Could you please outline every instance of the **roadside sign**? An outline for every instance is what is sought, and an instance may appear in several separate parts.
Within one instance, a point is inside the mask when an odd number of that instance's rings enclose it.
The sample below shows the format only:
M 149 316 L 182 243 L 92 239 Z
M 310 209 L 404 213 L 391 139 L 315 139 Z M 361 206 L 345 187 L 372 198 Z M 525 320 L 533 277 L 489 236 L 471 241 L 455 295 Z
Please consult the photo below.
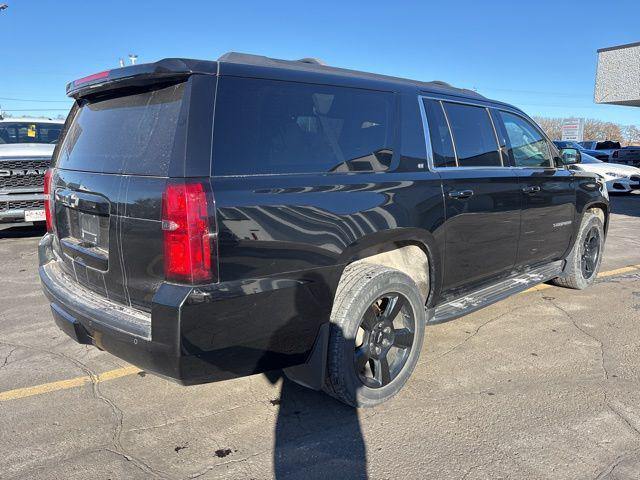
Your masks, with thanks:
M 567 119 L 563 121 L 562 128 L 562 141 L 572 141 L 579 142 L 583 141 L 584 131 L 584 119 Z

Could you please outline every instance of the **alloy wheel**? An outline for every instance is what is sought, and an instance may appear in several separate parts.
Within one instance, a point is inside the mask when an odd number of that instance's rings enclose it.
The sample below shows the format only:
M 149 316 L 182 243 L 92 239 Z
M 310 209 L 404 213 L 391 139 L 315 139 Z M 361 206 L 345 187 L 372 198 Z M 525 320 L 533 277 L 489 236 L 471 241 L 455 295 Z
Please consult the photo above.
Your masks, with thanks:
M 414 315 L 408 299 L 399 293 L 394 292 L 385 294 L 373 302 L 369 307 L 362 318 L 356 339 L 354 361 L 356 372 L 364 385 L 371 388 L 379 388 L 389 384 L 397 377 L 406 363 L 413 345 L 416 328 Z
M 581 260 L 581 268 L 582 274 L 585 279 L 591 278 L 595 273 L 600 254 L 601 243 L 599 230 L 594 225 L 588 232 L 583 242 Z

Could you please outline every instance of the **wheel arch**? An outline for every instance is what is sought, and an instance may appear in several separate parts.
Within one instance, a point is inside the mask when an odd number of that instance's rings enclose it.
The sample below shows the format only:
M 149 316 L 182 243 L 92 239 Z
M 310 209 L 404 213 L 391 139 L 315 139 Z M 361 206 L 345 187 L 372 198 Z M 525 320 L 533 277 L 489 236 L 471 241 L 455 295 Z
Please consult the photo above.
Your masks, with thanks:
M 605 234 L 605 236 L 608 230 L 609 220 L 610 213 L 608 204 L 604 202 L 595 201 L 585 205 L 585 206 L 582 212 L 582 216 L 586 213 L 593 213 L 597 215 L 601 220 L 603 222 Z
M 428 271 L 426 275 L 427 283 L 427 291 L 421 291 L 427 306 L 432 306 L 440 292 L 442 277 L 442 259 L 440 250 L 434 237 L 430 232 L 415 228 L 401 228 L 391 230 L 381 231 L 362 237 L 344 249 L 337 262 L 341 266 L 337 270 L 333 288 L 336 288 L 346 267 L 357 262 L 372 263 L 391 267 L 402 271 L 411 277 L 419 285 L 425 283 L 419 274 L 420 262 L 407 262 L 416 251 L 410 247 L 418 248 L 428 264 Z

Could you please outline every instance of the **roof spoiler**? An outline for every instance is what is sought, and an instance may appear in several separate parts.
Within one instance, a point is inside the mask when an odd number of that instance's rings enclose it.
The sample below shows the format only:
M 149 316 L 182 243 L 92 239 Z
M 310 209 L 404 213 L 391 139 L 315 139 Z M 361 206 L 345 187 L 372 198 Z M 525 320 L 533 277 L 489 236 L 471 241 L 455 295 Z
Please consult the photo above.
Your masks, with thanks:
M 100 92 L 129 87 L 176 81 L 194 74 L 205 74 L 214 75 L 218 72 L 216 62 L 171 58 L 152 63 L 134 65 L 96 73 L 73 81 L 67 84 L 66 91 L 68 96 L 77 99 L 90 96 Z

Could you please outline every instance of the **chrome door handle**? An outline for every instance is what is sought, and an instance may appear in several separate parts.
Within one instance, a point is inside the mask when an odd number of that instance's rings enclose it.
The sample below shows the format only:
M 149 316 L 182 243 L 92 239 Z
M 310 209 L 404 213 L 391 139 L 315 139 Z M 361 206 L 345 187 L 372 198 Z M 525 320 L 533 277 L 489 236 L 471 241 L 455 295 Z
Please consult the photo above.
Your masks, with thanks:
M 522 190 L 525 193 L 535 193 L 540 191 L 542 189 L 538 186 L 526 186 L 528 187 L 523 187 Z
M 474 191 L 472 190 L 463 190 L 459 191 L 452 191 L 448 193 L 449 198 L 456 199 L 463 199 L 468 198 L 474 195 Z

